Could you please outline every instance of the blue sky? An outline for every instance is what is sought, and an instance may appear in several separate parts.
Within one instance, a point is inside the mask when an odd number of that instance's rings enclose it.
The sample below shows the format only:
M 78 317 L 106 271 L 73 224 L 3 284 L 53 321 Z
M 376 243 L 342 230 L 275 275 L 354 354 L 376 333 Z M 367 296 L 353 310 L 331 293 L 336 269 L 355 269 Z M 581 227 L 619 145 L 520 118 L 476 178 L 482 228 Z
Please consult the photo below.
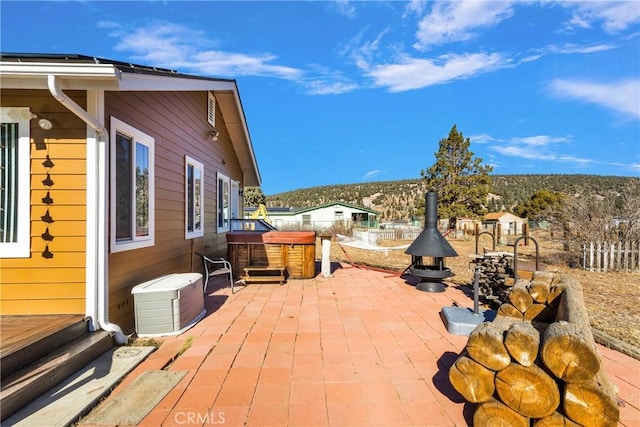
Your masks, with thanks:
M 433 165 L 439 141 L 447 136 L 453 125 L 470 140 L 472 153 L 494 167 L 493 174 L 586 174 L 640 176 L 640 2 L 515 1 L 511 2 L 293 1 L 196 1 L 40 2 L 3 0 L 0 6 L 1 25 L 0 46 L 5 52 L 75 53 L 174 69 L 184 73 L 236 79 L 263 181 L 262 189 L 266 195 L 313 186 L 420 178 L 420 171 Z

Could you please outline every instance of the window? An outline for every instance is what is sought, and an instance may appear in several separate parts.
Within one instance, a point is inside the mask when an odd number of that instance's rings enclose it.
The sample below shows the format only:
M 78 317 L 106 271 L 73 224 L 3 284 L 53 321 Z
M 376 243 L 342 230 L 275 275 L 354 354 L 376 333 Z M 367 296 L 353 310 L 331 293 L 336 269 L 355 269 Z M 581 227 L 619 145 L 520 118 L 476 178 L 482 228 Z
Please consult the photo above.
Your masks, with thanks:
M 223 232 L 230 231 L 230 219 L 235 218 L 240 218 L 239 214 L 240 210 L 240 203 L 239 182 L 231 179 L 218 171 L 217 178 L 218 185 L 217 216 L 217 232 Z
M 239 212 L 241 212 L 240 206 L 239 187 L 239 182 L 232 179 L 231 184 L 231 193 L 232 197 L 231 204 L 231 219 L 240 218 Z
M 188 239 L 204 236 L 203 224 L 204 208 L 203 204 L 204 198 L 203 180 L 204 174 L 204 168 L 203 164 L 185 155 L 185 200 L 186 204 L 185 209 L 186 218 L 185 225 L 185 238 Z
M 10 108 L 2 107 L 0 111 L 0 120 L 1 124 L 0 135 L 0 258 L 25 258 L 30 256 L 30 125 L 31 113 L 28 108 Z
M 115 118 L 111 118 L 111 252 L 116 252 L 152 246 L 154 245 L 154 142 L 153 138 Z
M 218 179 L 217 177 L 218 186 L 217 190 L 218 192 L 217 215 L 218 218 L 217 225 L 218 232 L 230 231 L 231 202 L 230 178 L 218 172 Z

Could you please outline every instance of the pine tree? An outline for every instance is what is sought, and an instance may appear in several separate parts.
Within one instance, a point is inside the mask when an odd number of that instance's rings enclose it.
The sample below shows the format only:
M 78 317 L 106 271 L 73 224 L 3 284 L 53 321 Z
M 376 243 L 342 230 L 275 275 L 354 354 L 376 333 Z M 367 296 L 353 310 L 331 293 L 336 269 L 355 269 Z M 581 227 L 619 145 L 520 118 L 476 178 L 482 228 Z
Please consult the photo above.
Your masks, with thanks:
M 490 165 L 482 165 L 482 159 L 473 157 L 474 153 L 470 151 L 470 138 L 464 138 L 463 134 L 459 132 L 454 124 L 447 138 L 442 139 L 439 143 L 439 149 L 435 154 L 436 162 L 426 170 L 421 170 L 420 174 L 426 180 L 428 191 L 437 191 L 439 203 L 438 214 L 439 218 L 449 218 L 449 226 L 454 229 L 457 218 L 469 217 L 474 218 L 483 215 L 485 211 L 485 206 L 491 183 L 489 174 L 493 169 Z
M 244 205 L 247 206 L 256 207 L 261 204 L 265 204 L 266 198 L 260 187 L 248 186 L 244 188 Z

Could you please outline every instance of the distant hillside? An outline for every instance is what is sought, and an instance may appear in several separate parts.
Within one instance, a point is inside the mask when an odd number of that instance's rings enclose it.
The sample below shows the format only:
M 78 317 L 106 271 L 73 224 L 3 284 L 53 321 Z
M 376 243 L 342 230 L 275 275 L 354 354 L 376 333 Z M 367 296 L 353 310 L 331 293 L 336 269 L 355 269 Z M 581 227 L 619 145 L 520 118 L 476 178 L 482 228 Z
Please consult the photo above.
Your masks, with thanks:
M 426 185 L 422 178 L 409 180 L 386 181 L 312 187 L 266 196 L 267 207 L 307 207 L 325 204 L 334 201 L 340 201 L 355 205 L 367 207 L 382 212 L 382 220 L 407 219 L 415 215 L 422 215 Z M 592 194 L 613 198 L 619 194 L 621 189 L 629 182 L 640 178 L 612 176 L 586 175 L 492 175 L 491 198 L 496 200 L 487 204 L 490 211 L 498 211 L 504 208 L 508 210 L 514 206 L 530 198 L 532 194 L 541 189 L 560 192 L 576 197 Z

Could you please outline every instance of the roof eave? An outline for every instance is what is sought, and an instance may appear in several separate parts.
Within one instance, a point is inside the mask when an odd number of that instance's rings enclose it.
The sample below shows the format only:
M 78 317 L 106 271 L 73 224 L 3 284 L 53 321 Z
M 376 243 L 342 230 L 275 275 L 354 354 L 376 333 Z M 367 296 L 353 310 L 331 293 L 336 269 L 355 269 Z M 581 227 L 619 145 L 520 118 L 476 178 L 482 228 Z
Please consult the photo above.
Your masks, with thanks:
M 0 66 L 1 88 L 26 89 L 48 89 L 47 75 L 55 75 L 65 82 L 64 88 L 87 90 L 91 89 L 106 90 L 118 90 L 121 72 L 115 67 L 109 64 L 28 63 L 1 61 Z
M 229 130 L 233 145 L 245 176 L 243 186 L 261 186 L 261 178 L 235 81 L 227 79 L 216 79 L 185 75 L 123 70 L 112 64 L 0 61 L 0 87 L 7 89 L 48 89 L 47 75 L 56 75 L 62 90 L 147 91 L 212 91 L 218 94 L 221 109 L 225 118 L 229 117 Z M 227 101 L 224 94 L 231 95 Z

